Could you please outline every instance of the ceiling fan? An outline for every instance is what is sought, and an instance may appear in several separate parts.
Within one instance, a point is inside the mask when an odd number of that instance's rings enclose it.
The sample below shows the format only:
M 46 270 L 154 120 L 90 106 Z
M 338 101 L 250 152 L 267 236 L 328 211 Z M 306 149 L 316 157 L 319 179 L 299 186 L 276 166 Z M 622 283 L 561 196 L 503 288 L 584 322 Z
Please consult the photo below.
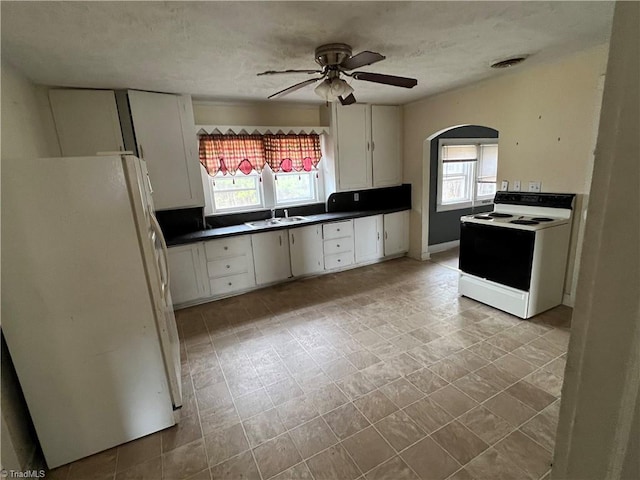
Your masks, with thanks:
M 353 55 L 351 46 L 341 43 L 333 43 L 320 46 L 315 49 L 315 60 L 320 66 L 321 70 L 297 70 L 293 69 L 278 71 L 271 70 L 256 74 L 260 76 L 265 75 L 295 73 L 322 74 L 318 77 L 309 79 L 291 86 L 268 97 L 269 99 L 282 97 L 313 83 L 323 80 L 315 89 L 315 93 L 328 102 L 339 100 L 342 105 L 349 105 L 356 102 L 352 88 L 344 79 L 340 78 L 340 74 L 359 80 L 407 88 L 412 88 L 417 85 L 417 79 L 369 72 L 349 71 L 384 60 L 386 57 L 376 52 L 366 51 Z

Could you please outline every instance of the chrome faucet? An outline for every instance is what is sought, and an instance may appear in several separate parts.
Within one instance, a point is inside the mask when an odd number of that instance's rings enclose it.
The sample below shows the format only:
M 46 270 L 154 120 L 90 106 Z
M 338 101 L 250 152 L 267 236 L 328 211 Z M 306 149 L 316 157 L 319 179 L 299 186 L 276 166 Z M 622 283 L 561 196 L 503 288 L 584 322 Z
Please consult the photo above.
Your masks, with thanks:
M 271 219 L 275 219 L 276 217 L 276 210 L 277 209 L 273 208 L 271 210 Z
M 284 217 L 287 218 L 289 217 L 288 209 L 284 209 Z

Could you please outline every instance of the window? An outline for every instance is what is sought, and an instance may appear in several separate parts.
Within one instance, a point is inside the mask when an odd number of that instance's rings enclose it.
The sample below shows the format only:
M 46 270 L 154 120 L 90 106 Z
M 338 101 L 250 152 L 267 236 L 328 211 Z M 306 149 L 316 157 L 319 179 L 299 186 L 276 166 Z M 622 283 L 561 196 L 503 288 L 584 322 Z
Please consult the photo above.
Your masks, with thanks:
M 254 171 L 248 175 L 224 176 L 219 174 L 213 177 L 209 177 L 210 189 L 212 199 L 213 209 L 218 212 L 250 210 L 262 207 L 263 205 L 259 175 Z
M 441 139 L 439 143 L 440 159 L 439 157 L 438 211 L 467 208 L 476 203 L 490 203 L 493 199 L 496 189 L 498 150 L 496 139 Z
M 316 201 L 317 197 L 316 192 L 316 172 L 291 172 L 289 173 L 279 173 L 275 175 L 275 205 L 308 203 Z
M 319 135 L 313 133 L 241 134 L 229 133 L 199 134 L 199 151 L 200 161 L 207 173 L 204 183 L 208 198 L 205 211 L 209 213 L 226 213 L 256 210 L 263 208 L 300 205 L 317 202 L 322 192 L 318 179 L 319 174 L 318 165 L 322 157 Z

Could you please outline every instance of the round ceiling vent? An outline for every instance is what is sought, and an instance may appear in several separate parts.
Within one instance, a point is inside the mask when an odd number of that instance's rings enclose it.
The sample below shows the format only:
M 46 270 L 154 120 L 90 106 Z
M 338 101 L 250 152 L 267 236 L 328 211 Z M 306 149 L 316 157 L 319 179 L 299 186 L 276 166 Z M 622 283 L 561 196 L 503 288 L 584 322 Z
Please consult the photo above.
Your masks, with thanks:
M 491 65 L 491 68 L 506 68 L 514 66 L 524 61 L 529 55 L 520 55 L 518 56 L 512 57 L 508 59 L 496 62 Z

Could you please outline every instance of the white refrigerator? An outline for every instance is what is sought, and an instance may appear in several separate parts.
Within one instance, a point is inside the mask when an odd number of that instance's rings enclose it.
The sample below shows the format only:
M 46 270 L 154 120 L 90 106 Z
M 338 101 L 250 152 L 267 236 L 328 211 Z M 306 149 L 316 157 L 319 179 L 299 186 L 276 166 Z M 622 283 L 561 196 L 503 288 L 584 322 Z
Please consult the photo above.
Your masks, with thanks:
M 169 276 L 164 239 L 153 213 L 152 192 L 144 161 L 129 155 L 3 160 L 2 184 L 2 328 L 48 466 L 52 468 L 174 425 L 182 402 L 179 342 L 169 289 Z

